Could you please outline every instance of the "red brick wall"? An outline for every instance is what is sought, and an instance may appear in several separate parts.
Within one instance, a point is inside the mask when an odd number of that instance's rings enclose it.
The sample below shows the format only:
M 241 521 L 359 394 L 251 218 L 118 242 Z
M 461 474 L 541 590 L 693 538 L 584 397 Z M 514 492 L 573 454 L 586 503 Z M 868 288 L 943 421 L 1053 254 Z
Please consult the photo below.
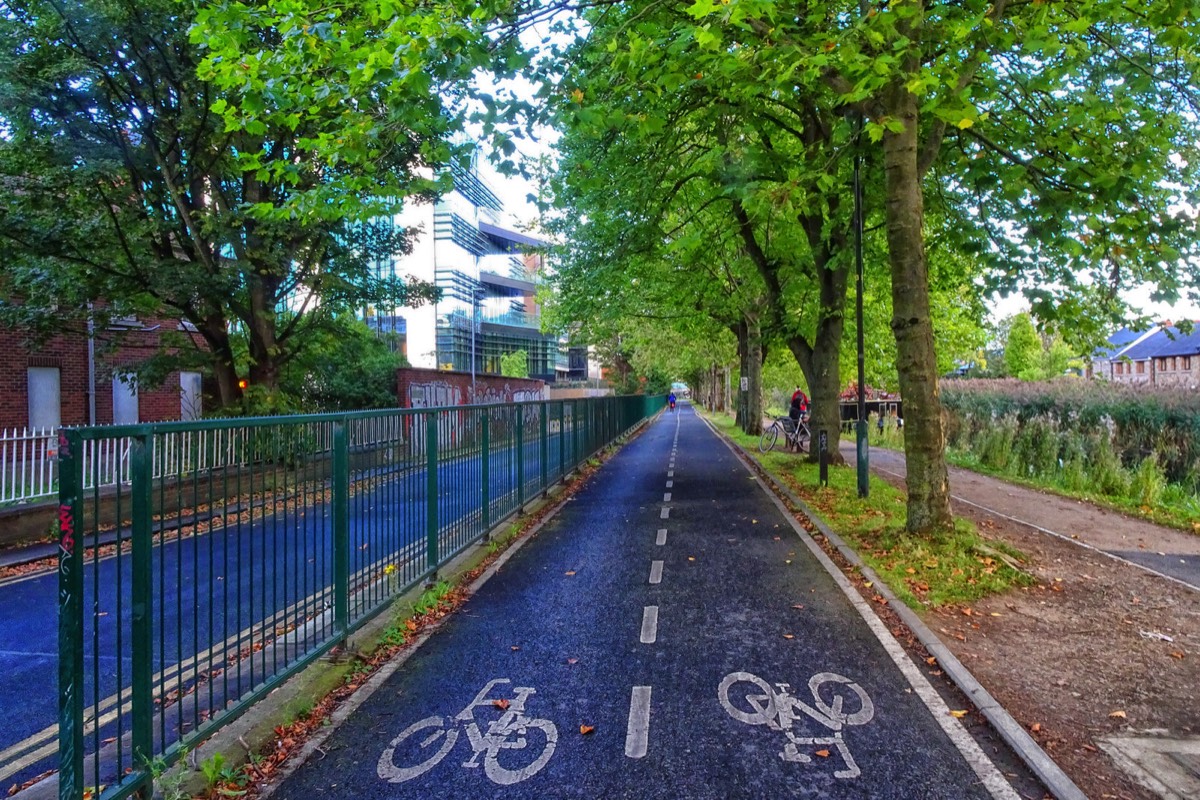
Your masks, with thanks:
M 28 426 L 28 367 L 55 367 L 59 369 L 61 422 L 65 425 L 88 425 L 88 345 L 86 327 L 80 323 L 64 325 L 64 332 L 39 345 L 30 347 L 21 331 L 0 327 L 0 428 L 22 428 Z M 112 382 L 114 372 L 143 360 L 156 352 L 162 331 L 178 329 L 178 322 L 166 320 L 141 320 L 144 329 L 106 329 L 97 332 L 96 353 L 96 420 L 98 424 L 111 424 L 113 417 L 113 399 Z M 140 387 L 138 401 L 139 422 L 179 420 L 181 404 L 179 373 L 171 374 L 158 388 Z
M 474 404 L 503 403 L 544 398 L 544 382 L 539 380 L 512 378 L 489 375 L 476 375 L 476 397 L 471 394 L 471 373 L 405 368 L 397 371 L 397 395 L 400 407 L 407 408 L 433 407 Z

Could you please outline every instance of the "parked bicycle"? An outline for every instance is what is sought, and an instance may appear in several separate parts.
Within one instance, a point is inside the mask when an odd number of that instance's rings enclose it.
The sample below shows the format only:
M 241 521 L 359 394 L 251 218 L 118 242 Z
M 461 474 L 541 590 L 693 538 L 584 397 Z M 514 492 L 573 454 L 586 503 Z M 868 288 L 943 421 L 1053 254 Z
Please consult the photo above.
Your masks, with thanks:
M 773 449 L 777 441 L 782 437 L 788 446 L 799 452 L 809 452 L 811 445 L 811 433 L 807 423 L 807 418 L 793 420 L 789 417 L 776 417 L 770 425 L 765 428 L 759 442 L 759 451 L 765 453 Z
M 800 746 L 834 746 L 841 755 L 846 768 L 834 772 L 834 777 L 846 779 L 858 777 L 861 773 L 842 737 L 843 727 L 867 724 L 874 716 L 873 703 L 863 689 L 849 678 L 830 672 L 819 673 L 809 678 L 808 687 L 814 701 L 813 706 L 792 695 L 788 683 L 778 683 L 775 690 L 762 678 L 747 672 L 735 672 L 727 675 L 718 686 L 718 699 L 729 715 L 739 721 L 753 725 L 765 725 L 770 729 L 784 732 L 788 740 L 779 755 L 785 762 L 812 763 L 812 756 L 800 750 Z M 834 732 L 833 736 L 798 736 L 792 732 L 793 723 L 803 720 L 805 715 Z
M 404 782 L 420 776 L 442 761 L 458 741 L 460 729 L 465 730 L 473 754 L 462 766 L 477 769 L 482 755 L 484 772 L 490 780 L 501 785 L 511 785 L 527 779 L 544 767 L 555 751 L 558 733 L 556 727 L 550 720 L 527 717 L 524 712 L 525 702 L 536 690 L 529 687 L 513 687 L 513 700 L 486 697 L 496 685 L 512 683 L 507 679 L 495 679 L 488 682 L 470 703 L 454 717 L 430 716 L 411 725 L 392 740 L 378 762 L 377 773 L 381 779 L 394 783 Z M 503 713 L 482 731 L 474 715 L 479 707 L 500 709 Z M 500 764 L 501 753 L 512 753 L 505 756 L 508 766 Z

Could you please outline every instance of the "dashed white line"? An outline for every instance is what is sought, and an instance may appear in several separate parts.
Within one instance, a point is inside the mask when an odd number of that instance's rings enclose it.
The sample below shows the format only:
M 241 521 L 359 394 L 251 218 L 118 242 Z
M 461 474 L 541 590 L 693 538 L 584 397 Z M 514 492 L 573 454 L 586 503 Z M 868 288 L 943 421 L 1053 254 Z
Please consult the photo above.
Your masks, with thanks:
M 666 483 L 666 488 L 673 488 L 673 480 L 668 480 Z
M 632 758 L 642 758 L 647 754 L 650 710 L 651 686 L 634 686 L 632 690 L 625 748 L 626 756 Z
M 663 496 L 663 502 L 666 503 L 671 502 L 671 499 L 672 495 L 670 492 L 666 492 Z
M 663 519 L 668 519 L 669 517 L 670 507 L 663 507 L 661 511 L 660 518 Z
M 668 471 L 667 476 L 669 478 L 673 478 L 674 472 L 672 471 Z
M 655 643 L 657 635 L 658 613 L 659 609 L 658 606 L 648 606 L 644 608 L 644 612 L 640 636 L 641 643 L 648 644 Z
M 654 560 L 651 565 L 651 569 L 649 577 L 649 584 L 657 584 L 661 583 L 664 562 L 661 560 Z
M 656 545 L 661 546 L 666 545 L 667 535 L 667 528 L 662 528 L 657 530 Z

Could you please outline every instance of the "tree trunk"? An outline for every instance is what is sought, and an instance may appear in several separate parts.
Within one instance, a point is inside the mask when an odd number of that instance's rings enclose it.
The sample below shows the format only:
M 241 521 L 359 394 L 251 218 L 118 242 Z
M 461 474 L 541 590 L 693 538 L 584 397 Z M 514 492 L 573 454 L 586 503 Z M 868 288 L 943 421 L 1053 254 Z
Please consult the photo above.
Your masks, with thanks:
M 923 200 L 918 167 L 918 111 L 916 97 L 899 81 L 888 90 L 885 112 L 905 125 L 901 132 L 885 131 L 883 140 L 886 187 L 886 227 L 892 280 L 893 318 L 891 323 L 897 346 L 897 365 L 903 406 L 908 498 L 906 528 L 913 534 L 951 527 L 948 476 L 944 453 L 945 435 L 941 410 L 931 318 L 926 257 L 923 244 Z
M 747 377 L 747 391 L 743 393 L 745 398 L 745 410 L 743 432 L 753 436 L 760 436 L 762 432 L 762 367 L 764 356 L 760 318 L 754 314 L 747 314 L 745 318 L 746 340 L 746 353 L 743 376 Z
M 739 381 L 736 393 L 737 398 L 735 416 L 735 425 L 744 431 L 746 430 L 746 404 L 745 392 L 741 391 L 741 378 L 748 376 L 748 330 L 744 321 L 734 326 L 734 331 L 737 338 L 737 353 L 739 361 Z

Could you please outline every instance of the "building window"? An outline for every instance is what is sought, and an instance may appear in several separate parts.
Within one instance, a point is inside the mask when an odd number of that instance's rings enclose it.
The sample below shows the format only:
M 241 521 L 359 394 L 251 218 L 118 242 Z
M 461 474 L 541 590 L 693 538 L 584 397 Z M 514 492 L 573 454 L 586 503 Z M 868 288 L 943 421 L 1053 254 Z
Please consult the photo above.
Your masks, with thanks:
M 1182 369 L 1189 371 L 1191 370 L 1191 356 L 1183 356 L 1182 359 Z
M 1146 362 L 1144 361 L 1137 361 L 1136 364 L 1136 374 L 1144 374 L 1145 370 L 1145 366 Z
M 30 428 L 58 428 L 61 422 L 60 370 L 56 367 L 29 367 L 27 371 L 28 391 L 28 419 Z
M 115 375 L 112 382 L 113 400 L 113 424 L 120 425 L 139 423 L 139 410 L 138 389 L 135 375 Z
M 202 378 L 199 372 L 186 372 L 180 372 L 180 394 L 181 400 L 180 419 L 186 421 L 200 419 L 203 411 L 202 404 Z

